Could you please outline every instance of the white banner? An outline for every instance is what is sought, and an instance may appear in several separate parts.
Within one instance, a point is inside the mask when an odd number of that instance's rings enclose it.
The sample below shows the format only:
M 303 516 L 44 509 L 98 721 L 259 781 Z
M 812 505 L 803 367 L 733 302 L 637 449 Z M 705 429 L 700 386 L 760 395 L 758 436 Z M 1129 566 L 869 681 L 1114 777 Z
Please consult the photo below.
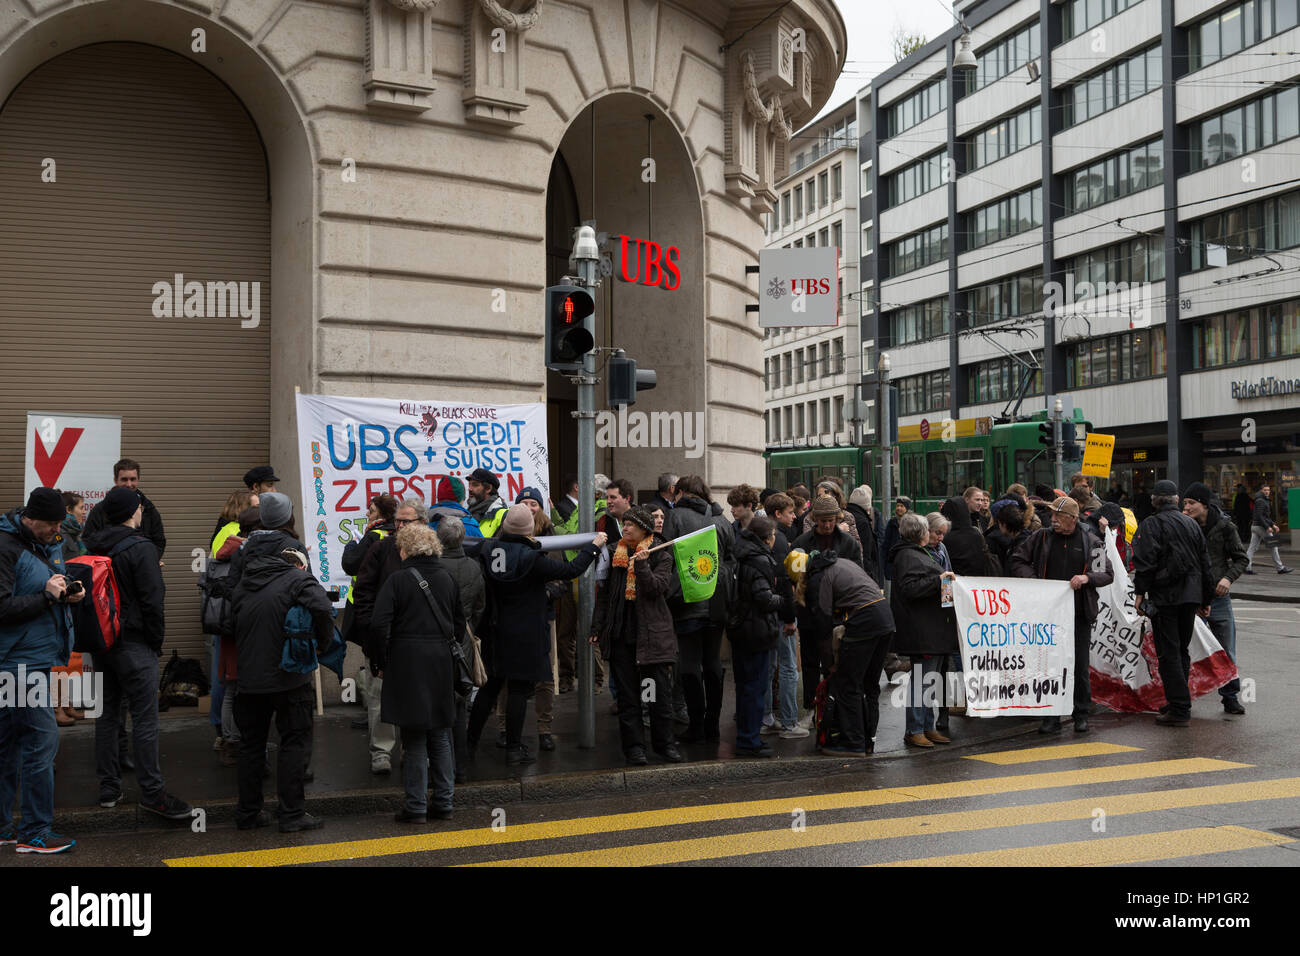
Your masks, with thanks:
M 28 411 L 27 416 L 24 468 L 24 500 L 35 487 L 49 487 L 81 495 L 92 509 L 114 485 L 113 466 L 121 457 L 121 416 L 66 415 Z
M 501 478 L 500 496 L 509 503 L 526 486 L 538 487 L 545 499 L 549 492 L 545 404 L 496 405 L 455 401 L 414 401 L 298 394 L 297 399 L 297 428 L 303 512 L 302 541 L 311 550 L 313 571 L 324 586 L 345 586 L 349 581 L 339 564 L 344 545 L 364 534 L 367 501 L 384 492 L 398 498 L 419 497 L 432 506 L 438 479 L 448 475 L 462 479 L 481 466 Z
M 1005 716 L 1069 716 L 1073 710 L 1074 642 L 1074 595 L 1067 582 L 1019 578 L 958 578 L 954 581 L 954 600 L 965 685 L 967 715 L 981 717 Z

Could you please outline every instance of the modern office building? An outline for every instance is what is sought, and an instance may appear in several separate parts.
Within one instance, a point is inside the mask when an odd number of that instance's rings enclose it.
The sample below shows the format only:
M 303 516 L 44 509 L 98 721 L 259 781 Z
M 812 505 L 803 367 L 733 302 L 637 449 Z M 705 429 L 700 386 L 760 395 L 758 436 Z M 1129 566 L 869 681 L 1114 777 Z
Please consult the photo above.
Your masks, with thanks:
M 767 216 L 766 248 L 836 247 L 839 259 L 838 280 L 839 322 L 838 326 L 764 330 L 764 407 L 767 447 L 831 446 L 859 441 L 862 422 L 850 421 L 860 383 L 859 320 L 859 198 L 857 192 L 858 109 L 855 97 L 794 134 L 788 146 L 789 172 L 779 183 L 777 208 Z
M 1112 479 L 1128 491 L 1167 476 L 1181 484 L 1204 479 L 1230 502 L 1238 482 L 1288 487 L 1300 482 L 1300 68 L 1297 0 L 972 0 L 957 4 L 977 66 L 956 70 L 954 60 L 964 45 L 959 24 L 874 79 L 871 128 L 863 157 L 876 169 L 874 246 L 863 248 L 862 276 L 874 278 L 878 301 L 862 323 L 868 390 L 875 391 L 880 352 L 888 351 L 902 425 L 953 418 L 976 418 L 1042 409 L 1047 395 L 1066 396 L 1099 431 L 1117 435 Z

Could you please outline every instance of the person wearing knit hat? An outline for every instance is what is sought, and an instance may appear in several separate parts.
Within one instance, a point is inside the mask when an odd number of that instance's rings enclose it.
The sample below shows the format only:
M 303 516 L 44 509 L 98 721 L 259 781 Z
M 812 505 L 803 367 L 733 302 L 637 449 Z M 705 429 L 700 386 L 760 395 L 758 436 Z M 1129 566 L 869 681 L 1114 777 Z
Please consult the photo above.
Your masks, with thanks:
M 1211 602 L 1207 623 L 1217 640 L 1236 664 L 1235 620 L 1230 593 L 1231 586 L 1245 572 L 1248 562 L 1246 550 L 1234 521 L 1220 509 L 1217 495 L 1205 483 L 1193 482 L 1183 492 L 1183 513 L 1198 523 L 1204 537 L 1211 577 L 1215 582 L 1215 596 Z M 1235 678 L 1218 689 L 1225 713 L 1243 716 L 1245 712 L 1239 700 L 1240 680 Z
M 1079 520 L 1079 503 L 1069 496 L 1057 495 L 1048 506 L 1051 526 L 1032 533 L 1009 552 L 1006 572 L 1011 576 L 1048 580 L 1067 581 L 1074 592 L 1073 638 L 1075 661 L 1073 672 L 1073 721 L 1075 733 L 1088 733 L 1091 696 L 1089 659 L 1092 627 L 1098 612 L 1098 589 L 1113 582 L 1113 573 L 1103 542 Z M 1057 733 L 1061 728 L 1060 717 L 1043 717 L 1038 732 L 1045 734 Z
M 1184 727 L 1190 724 L 1191 696 L 1188 681 L 1190 665 L 1189 650 L 1198 610 L 1206 614 L 1215 597 L 1216 585 L 1212 577 L 1205 538 L 1199 523 L 1180 510 L 1176 485 L 1167 479 L 1154 483 L 1150 500 L 1153 513 L 1142 519 L 1133 539 L 1132 557 L 1135 610 L 1151 619 L 1160 676 L 1168 707 L 1155 718 L 1160 726 Z
M 119 525 L 123 524 L 133 517 L 138 510 L 142 510 L 142 506 L 139 493 L 126 487 L 118 486 L 110 490 L 106 495 L 101 504 L 104 508 L 107 525 Z
M 67 587 L 75 580 L 66 573 L 58 531 L 66 514 L 61 493 L 54 489 L 40 486 L 30 493 L 25 507 L 15 508 L 0 517 L 0 580 L 4 581 L 5 620 L 0 626 L 0 670 L 10 677 L 15 673 L 43 671 L 68 664 L 73 629 L 71 604 L 82 600 L 86 593 L 70 594 Z M 17 844 L 17 853 L 55 854 L 71 849 L 77 842 L 53 832 L 54 804 L 54 764 L 60 734 L 53 700 L 23 700 L 20 689 L 18 706 L 11 699 L 0 705 L 0 740 L 5 740 L 0 767 L 0 802 L 4 815 L 0 822 L 0 842 Z M 12 809 L 21 794 L 21 818 L 16 827 L 11 821 Z
M 515 504 L 505 511 L 500 536 L 484 543 L 480 551 L 487 605 L 496 612 L 480 633 L 488 679 L 475 699 L 467 726 L 467 755 L 472 755 L 502 688 L 509 688 L 506 709 L 506 765 L 518 766 L 534 762 L 536 757 L 521 741 L 528 703 L 538 683 L 553 680 L 551 625 L 549 619 L 547 581 L 577 579 L 590 565 L 607 539 L 598 533 L 591 544 L 580 547 L 573 561 L 559 561 L 543 553 L 534 537 L 534 514 L 526 504 Z
M 459 478 L 452 476 L 443 476 L 438 479 L 435 488 L 434 499 L 436 504 L 453 503 L 459 505 L 463 504 L 467 495 L 465 483 Z
M 515 504 L 526 504 L 534 513 L 540 510 L 544 510 L 546 506 L 546 502 L 540 490 L 532 486 L 523 488 L 515 498 Z
M 653 517 L 646 508 L 638 506 L 632 506 L 624 513 L 623 518 L 624 525 L 630 520 L 643 530 L 652 535 L 655 533 L 655 522 Z
M 274 492 L 259 495 L 260 516 L 264 528 L 272 530 L 284 528 L 291 525 L 293 521 L 293 509 L 291 500 L 286 495 Z

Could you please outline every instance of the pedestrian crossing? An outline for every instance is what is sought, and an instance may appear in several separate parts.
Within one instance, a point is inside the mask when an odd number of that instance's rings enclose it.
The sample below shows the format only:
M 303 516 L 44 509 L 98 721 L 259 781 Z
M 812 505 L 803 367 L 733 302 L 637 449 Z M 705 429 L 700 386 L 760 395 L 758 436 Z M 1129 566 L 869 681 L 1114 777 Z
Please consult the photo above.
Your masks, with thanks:
M 425 865 L 611 867 L 737 862 L 761 864 L 810 862 L 831 851 L 834 863 L 899 866 L 1102 865 L 1129 864 L 1270 848 L 1294 842 L 1290 837 L 1244 826 L 1169 826 L 1171 813 L 1183 812 L 1176 822 L 1185 824 L 1214 807 L 1300 800 L 1300 776 L 1253 780 L 1252 765 L 1210 758 L 1134 759 L 1142 748 L 1095 742 L 1030 747 L 971 756 L 971 770 L 986 765 L 994 773 L 953 781 L 584 816 L 558 820 L 475 826 L 394 837 L 305 844 L 164 860 L 172 867 L 305 865 L 401 856 L 391 862 Z M 1008 846 L 1043 833 L 1073 836 L 1093 830 L 1099 815 L 1140 830 L 1145 813 L 1155 832 L 1106 835 L 1105 826 L 1091 838 Z M 1107 762 L 1073 768 L 1019 772 L 1022 765 L 1068 759 Z M 486 816 L 482 810 L 466 810 L 457 816 L 469 820 Z M 909 813 L 905 808 L 926 803 L 925 812 Z M 1150 789 L 1123 792 L 1136 783 Z M 1269 815 L 1265 808 L 1251 819 Z

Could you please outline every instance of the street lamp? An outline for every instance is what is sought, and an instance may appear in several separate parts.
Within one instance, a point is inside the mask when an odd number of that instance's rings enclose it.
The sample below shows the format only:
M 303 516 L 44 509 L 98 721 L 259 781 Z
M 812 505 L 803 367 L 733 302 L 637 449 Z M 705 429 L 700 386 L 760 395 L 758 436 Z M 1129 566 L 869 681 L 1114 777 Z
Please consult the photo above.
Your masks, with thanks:
M 880 352 L 878 374 L 881 443 L 882 468 L 881 466 L 882 517 L 890 515 L 890 500 L 892 496 L 892 468 L 890 391 L 889 380 L 891 362 L 888 352 Z

